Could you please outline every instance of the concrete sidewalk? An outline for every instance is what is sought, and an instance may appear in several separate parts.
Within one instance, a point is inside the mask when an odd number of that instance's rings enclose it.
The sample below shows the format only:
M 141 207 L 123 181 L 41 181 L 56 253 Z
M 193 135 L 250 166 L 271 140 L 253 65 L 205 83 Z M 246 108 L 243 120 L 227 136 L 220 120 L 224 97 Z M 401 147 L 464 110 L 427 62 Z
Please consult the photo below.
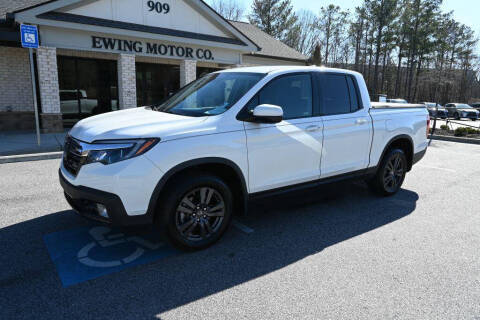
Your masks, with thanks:
M 37 140 L 35 132 L 0 132 L 0 156 L 6 156 L 26 154 L 43 153 L 49 152 L 62 151 L 64 139 L 67 131 L 60 133 L 41 134 L 41 145 L 37 146 Z

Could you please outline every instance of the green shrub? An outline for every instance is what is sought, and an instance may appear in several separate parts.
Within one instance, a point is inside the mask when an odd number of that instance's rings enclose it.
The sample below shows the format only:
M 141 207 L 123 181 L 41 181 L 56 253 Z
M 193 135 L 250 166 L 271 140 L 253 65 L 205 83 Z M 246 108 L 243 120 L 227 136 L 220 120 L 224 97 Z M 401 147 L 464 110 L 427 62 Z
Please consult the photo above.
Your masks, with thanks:
M 466 136 L 468 132 L 467 128 L 465 127 L 459 127 L 455 129 L 454 134 L 456 136 L 462 137 L 460 136 Z
M 446 125 L 441 125 L 440 128 L 442 130 L 449 130 L 448 126 Z
M 467 133 L 470 134 L 479 134 L 480 131 L 478 129 L 470 128 L 471 127 L 467 128 Z

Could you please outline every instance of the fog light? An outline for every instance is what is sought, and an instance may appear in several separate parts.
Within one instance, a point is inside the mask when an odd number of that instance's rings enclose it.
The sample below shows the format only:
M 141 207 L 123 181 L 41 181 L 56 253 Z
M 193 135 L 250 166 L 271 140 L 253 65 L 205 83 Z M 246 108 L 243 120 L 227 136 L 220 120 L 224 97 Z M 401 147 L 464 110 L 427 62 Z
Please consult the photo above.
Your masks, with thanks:
M 107 210 L 105 206 L 101 204 L 97 204 L 97 211 L 99 215 L 105 218 L 108 218 Z

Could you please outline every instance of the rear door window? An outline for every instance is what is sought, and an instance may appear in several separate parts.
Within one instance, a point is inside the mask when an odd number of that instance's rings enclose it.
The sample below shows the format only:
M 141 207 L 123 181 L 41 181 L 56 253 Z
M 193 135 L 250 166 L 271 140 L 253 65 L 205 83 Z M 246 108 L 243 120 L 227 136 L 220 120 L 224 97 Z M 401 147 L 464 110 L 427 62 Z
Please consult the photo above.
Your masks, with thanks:
M 346 76 L 341 74 L 320 74 L 321 102 L 322 115 L 330 115 L 350 113 L 352 108 L 351 103 L 351 98 Z M 358 98 L 356 104 L 358 107 Z
M 351 112 L 354 112 L 362 108 L 362 105 L 359 98 L 358 93 L 357 87 L 354 80 L 352 76 L 346 76 L 349 92 L 350 96 Z

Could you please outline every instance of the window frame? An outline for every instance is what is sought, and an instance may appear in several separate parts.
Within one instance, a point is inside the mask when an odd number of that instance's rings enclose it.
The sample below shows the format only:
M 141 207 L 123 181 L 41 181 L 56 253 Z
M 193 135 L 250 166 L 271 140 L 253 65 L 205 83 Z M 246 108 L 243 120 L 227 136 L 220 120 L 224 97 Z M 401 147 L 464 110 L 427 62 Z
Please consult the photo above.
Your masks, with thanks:
M 315 74 L 314 76 L 316 81 L 314 81 L 317 85 L 318 91 L 317 89 L 318 95 L 317 99 L 318 101 L 318 112 L 316 116 L 326 116 L 345 115 L 352 114 L 364 109 L 364 107 L 357 80 L 353 75 L 347 73 L 337 72 L 314 72 Z M 322 86 L 323 77 L 329 75 L 333 75 L 344 76 L 347 89 L 349 94 L 350 110 L 349 112 L 341 112 L 329 114 L 325 114 L 324 103 L 324 89 Z M 352 103 L 351 98 L 350 85 L 348 84 L 347 77 L 351 79 L 353 84 L 356 96 L 357 96 L 358 106 L 356 110 L 352 110 Z
M 238 113 L 236 117 L 237 120 L 247 122 L 253 122 L 253 115 L 248 111 L 248 107 L 255 99 L 257 106 L 260 105 L 259 96 L 262 90 L 264 90 L 267 86 L 275 81 L 285 77 L 304 75 L 308 75 L 310 78 L 311 88 L 312 108 L 312 112 L 310 116 L 299 117 L 284 119 L 282 121 L 289 120 L 306 119 L 316 117 L 316 112 L 318 109 L 318 98 L 315 92 L 318 86 L 314 80 L 314 76 L 313 72 L 309 71 L 304 72 L 300 71 L 301 72 L 294 72 L 281 74 L 271 79 L 260 88 L 257 91 L 254 95 L 243 107 Z

